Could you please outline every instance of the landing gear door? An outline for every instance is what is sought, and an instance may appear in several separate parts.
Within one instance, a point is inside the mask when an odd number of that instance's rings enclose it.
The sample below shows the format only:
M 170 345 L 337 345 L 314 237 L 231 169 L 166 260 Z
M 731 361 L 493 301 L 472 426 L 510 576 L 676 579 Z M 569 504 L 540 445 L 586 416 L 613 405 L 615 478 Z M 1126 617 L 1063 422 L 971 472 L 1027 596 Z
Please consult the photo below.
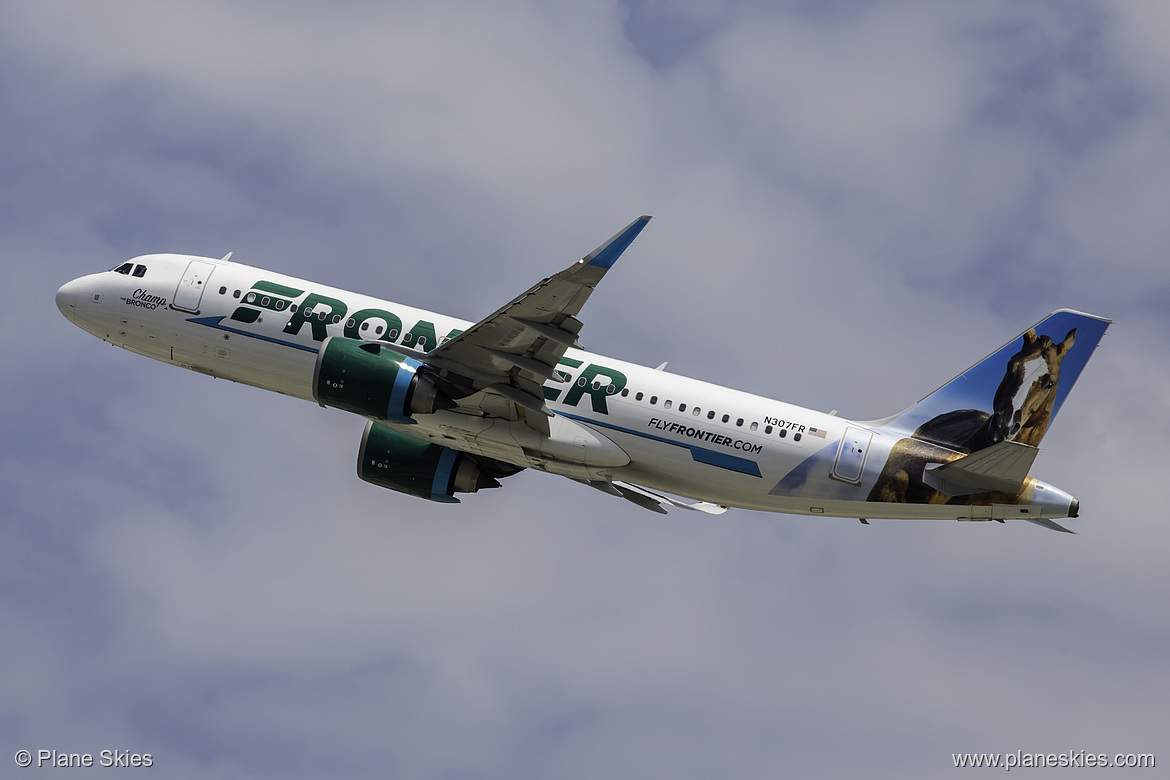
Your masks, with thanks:
M 172 308 L 197 314 L 205 287 L 210 276 L 216 265 L 202 260 L 191 260 L 182 278 L 179 282 L 173 298 Z
M 848 427 L 841 441 L 831 476 L 835 479 L 857 485 L 861 484 L 861 477 L 873 433 L 868 430 L 856 427 Z

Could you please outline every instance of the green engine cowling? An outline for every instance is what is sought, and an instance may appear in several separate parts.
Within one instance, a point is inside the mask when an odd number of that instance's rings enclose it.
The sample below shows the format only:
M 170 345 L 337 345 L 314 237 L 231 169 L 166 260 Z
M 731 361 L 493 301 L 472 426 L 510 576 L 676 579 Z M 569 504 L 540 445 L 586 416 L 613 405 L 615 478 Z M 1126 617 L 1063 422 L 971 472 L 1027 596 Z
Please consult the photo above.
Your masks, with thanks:
M 416 422 L 409 415 L 433 413 L 436 409 L 451 408 L 456 405 L 437 390 L 433 382 L 419 370 L 421 363 L 378 342 L 369 342 L 330 336 L 321 346 L 314 369 L 313 386 L 314 399 L 323 406 L 335 407 L 373 418 L 408 424 Z
M 452 497 L 455 492 L 473 493 L 483 488 L 499 487 L 500 482 L 484 472 L 472 456 L 451 448 L 419 440 L 374 422 L 369 421 L 364 431 L 359 451 L 357 469 L 359 478 L 376 485 L 434 501 L 459 504 L 459 499 Z

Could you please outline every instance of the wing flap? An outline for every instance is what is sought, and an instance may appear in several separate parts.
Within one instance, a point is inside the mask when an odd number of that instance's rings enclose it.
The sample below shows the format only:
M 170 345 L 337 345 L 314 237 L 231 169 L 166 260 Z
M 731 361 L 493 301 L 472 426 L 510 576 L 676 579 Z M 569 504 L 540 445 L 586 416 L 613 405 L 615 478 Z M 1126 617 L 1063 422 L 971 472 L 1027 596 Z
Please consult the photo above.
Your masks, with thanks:
M 534 320 L 517 317 L 512 317 L 520 324 L 535 331 L 546 338 L 566 347 L 571 347 L 577 342 L 577 334 L 583 324 L 579 321 L 572 317 L 567 317 L 557 326 Z
M 554 414 L 548 407 L 544 399 L 525 391 L 518 387 L 503 383 L 499 383 L 488 386 L 484 389 L 498 394 L 518 405 L 543 415 L 550 417 Z

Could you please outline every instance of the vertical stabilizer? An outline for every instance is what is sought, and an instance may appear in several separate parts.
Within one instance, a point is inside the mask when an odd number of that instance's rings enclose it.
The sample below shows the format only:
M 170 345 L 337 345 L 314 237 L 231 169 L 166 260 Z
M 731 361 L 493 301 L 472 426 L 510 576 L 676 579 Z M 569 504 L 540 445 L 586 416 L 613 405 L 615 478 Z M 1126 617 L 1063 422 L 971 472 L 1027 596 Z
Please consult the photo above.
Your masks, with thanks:
M 965 452 L 975 452 L 1003 441 L 1011 441 L 1037 447 L 1110 323 L 1108 319 L 1070 310 L 1058 310 L 902 413 L 887 421 L 882 428 L 897 435 L 908 436 Z

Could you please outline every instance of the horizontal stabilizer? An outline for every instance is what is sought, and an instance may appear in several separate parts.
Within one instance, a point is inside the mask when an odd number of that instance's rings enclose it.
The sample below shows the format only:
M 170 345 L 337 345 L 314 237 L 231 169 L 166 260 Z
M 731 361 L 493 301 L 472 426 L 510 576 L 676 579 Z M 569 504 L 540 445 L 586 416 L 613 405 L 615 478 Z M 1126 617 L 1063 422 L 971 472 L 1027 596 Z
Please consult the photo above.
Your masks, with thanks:
M 1031 467 L 1038 452 L 1038 448 L 1009 440 L 1005 440 L 991 446 L 945 464 L 927 464 L 923 479 L 926 484 L 950 496 L 958 496 L 986 492 L 1003 492 L 1013 494 L 1018 492 Z
M 1048 529 L 1064 533 L 1074 534 L 1077 533 L 1049 519 L 1038 517 L 1032 517 L 1024 516 L 1022 519 Z

